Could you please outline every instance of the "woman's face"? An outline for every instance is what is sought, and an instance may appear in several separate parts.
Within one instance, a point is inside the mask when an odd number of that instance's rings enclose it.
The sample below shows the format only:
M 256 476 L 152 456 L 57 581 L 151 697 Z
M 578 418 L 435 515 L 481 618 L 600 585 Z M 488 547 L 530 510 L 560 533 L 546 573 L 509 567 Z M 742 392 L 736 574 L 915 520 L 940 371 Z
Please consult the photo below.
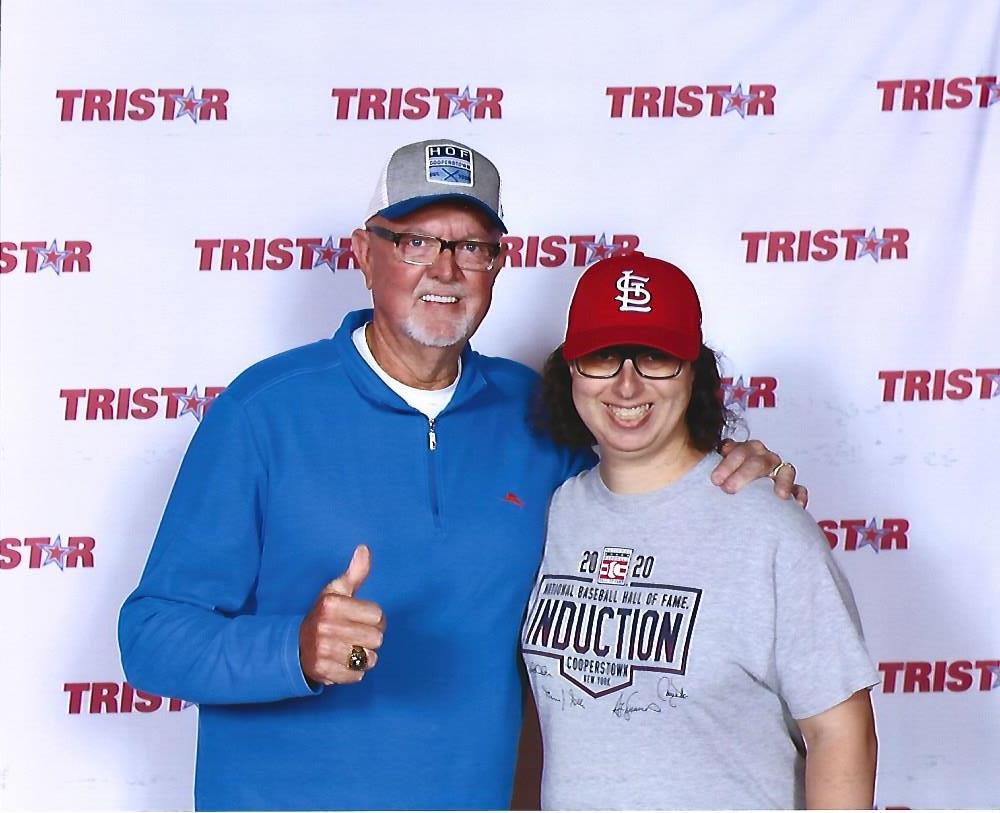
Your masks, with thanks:
M 682 362 L 679 374 L 674 378 L 657 379 L 640 376 L 632 359 L 626 359 L 619 373 L 611 378 L 590 378 L 581 374 L 575 362 L 570 363 L 573 402 L 579 415 L 599 443 L 602 459 L 617 457 L 645 459 L 674 455 L 687 448 L 690 439 L 684 418 L 691 396 L 693 380 L 692 363 Z M 645 372 L 651 372 L 643 364 L 643 355 L 640 349 L 639 366 Z M 656 373 L 662 372 L 662 363 L 657 361 Z M 662 358 L 658 351 L 649 350 Z

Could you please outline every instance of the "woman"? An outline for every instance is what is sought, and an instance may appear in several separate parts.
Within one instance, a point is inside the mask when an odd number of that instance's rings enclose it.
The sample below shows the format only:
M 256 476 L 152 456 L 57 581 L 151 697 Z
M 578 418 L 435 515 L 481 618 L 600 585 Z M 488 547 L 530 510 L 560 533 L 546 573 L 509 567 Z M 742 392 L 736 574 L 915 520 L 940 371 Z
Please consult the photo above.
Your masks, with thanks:
M 726 421 L 715 354 L 702 344 L 700 303 L 691 281 L 674 265 L 636 253 L 603 260 L 583 273 L 570 307 L 566 341 L 548 360 L 542 379 L 548 428 L 560 443 L 599 446 L 600 465 L 564 483 L 552 498 L 545 555 L 522 630 L 522 648 L 542 726 L 544 749 L 542 805 L 548 808 L 872 808 L 876 741 L 868 688 L 879 681 L 864 645 L 854 601 L 814 520 L 796 504 L 778 499 L 760 481 L 731 496 L 708 482 Z

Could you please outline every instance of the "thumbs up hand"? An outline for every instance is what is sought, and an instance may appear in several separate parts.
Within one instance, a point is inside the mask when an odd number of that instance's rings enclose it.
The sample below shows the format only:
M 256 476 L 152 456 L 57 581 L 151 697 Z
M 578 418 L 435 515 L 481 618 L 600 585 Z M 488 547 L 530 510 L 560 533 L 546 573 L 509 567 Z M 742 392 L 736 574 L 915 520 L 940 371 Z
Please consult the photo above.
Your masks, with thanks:
M 355 593 L 368 577 L 371 567 L 371 553 L 366 545 L 358 545 L 355 550 L 347 570 L 325 586 L 300 627 L 299 636 L 299 656 L 304 675 L 312 682 L 326 685 L 356 683 L 364 677 L 365 670 L 353 671 L 348 664 L 354 646 L 364 647 L 367 658 L 366 670 L 374 667 L 378 657 L 376 651 L 381 645 L 385 628 L 385 617 L 380 607 L 375 603 L 354 598 Z

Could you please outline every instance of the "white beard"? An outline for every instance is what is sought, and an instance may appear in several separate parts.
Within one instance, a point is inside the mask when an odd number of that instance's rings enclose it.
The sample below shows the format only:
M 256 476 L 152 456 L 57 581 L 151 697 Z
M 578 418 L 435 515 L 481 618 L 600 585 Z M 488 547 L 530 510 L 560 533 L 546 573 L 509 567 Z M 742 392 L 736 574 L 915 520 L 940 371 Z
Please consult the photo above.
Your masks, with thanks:
M 449 347 L 462 343 L 468 339 L 472 321 L 470 315 L 463 310 L 462 314 L 456 316 L 450 323 L 434 331 L 430 330 L 413 314 L 407 317 L 403 325 L 404 332 L 412 339 L 419 344 L 430 347 Z

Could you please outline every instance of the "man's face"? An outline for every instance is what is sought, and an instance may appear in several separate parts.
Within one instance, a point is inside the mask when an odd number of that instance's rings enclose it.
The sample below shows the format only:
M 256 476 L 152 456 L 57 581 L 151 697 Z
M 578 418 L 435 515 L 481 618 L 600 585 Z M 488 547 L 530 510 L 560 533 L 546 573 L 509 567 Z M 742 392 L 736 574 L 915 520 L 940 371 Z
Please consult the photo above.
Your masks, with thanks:
M 412 343 L 432 347 L 448 347 L 463 344 L 472 336 L 484 317 L 491 302 L 492 288 L 503 257 L 498 257 L 490 271 L 466 271 L 458 267 L 452 250 L 443 250 L 431 265 L 411 265 L 401 259 L 393 242 L 359 228 L 353 233 L 352 242 L 354 252 L 373 297 L 375 320 L 380 330 L 392 336 L 401 347 Z M 396 221 L 374 216 L 369 222 L 398 233 L 406 232 L 451 240 L 464 239 L 485 242 L 499 242 L 500 233 L 476 210 L 453 203 L 443 202 L 424 207 Z

